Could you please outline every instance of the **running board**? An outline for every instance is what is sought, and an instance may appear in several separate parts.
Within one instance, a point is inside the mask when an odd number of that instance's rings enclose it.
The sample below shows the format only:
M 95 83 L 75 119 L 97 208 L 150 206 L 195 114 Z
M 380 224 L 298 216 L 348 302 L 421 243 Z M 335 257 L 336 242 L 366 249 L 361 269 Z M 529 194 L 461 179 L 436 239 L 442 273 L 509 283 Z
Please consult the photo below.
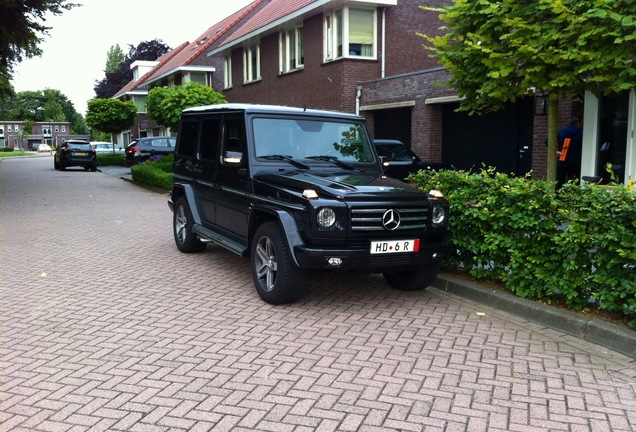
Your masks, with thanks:
M 202 241 L 212 242 L 229 250 L 237 254 L 242 257 L 248 256 L 248 250 L 247 246 L 217 232 L 209 229 L 198 224 L 194 224 L 192 229 L 194 233 L 198 235 Z

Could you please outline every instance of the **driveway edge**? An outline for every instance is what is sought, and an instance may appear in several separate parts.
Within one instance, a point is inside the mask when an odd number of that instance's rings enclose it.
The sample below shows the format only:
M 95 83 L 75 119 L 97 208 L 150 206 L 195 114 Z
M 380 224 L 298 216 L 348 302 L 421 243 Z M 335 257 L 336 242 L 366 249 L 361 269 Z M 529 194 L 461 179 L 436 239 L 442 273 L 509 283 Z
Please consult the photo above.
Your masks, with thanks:
M 510 313 L 564 332 L 582 339 L 613 350 L 636 360 L 636 332 L 602 320 L 590 318 L 568 311 L 534 301 L 517 297 L 513 294 L 487 288 L 481 285 L 445 274 L 440 274 L 431 287 L 480 303 L 485 304 L 499 310 Z

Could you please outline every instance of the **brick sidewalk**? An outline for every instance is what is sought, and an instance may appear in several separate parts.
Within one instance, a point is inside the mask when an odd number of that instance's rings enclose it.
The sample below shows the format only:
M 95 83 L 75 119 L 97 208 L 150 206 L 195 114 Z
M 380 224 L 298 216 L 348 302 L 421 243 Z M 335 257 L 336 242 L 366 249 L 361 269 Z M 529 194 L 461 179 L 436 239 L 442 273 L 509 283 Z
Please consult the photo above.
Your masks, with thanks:
M 636 363 L 627 357 L 575 337 L 435 289 L 413 293 L 390 290 L 378 275 L 331 277 L 320 273 L 311 278 L 311 295 L 296 304 L 276 307 L 263 303 L 254 290 L 246 261 L 212 245 L 202 255 L 179 254 L 174 245 L 166 197 L 104 174 L 80 170 L 54 171 L 52 158 L 0 161 L 0 375 L 0 430 L 68 431 L 72 430 L 159 431 L 208 430 L 315 431 L 632 431 L 636 429 Z

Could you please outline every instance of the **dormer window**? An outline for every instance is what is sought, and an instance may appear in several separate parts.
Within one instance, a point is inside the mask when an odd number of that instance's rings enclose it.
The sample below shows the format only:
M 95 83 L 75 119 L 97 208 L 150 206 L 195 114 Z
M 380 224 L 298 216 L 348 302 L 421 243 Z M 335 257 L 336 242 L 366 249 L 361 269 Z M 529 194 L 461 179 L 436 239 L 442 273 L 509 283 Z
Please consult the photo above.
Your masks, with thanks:
M 375 9 L 365 9 L 346 7 L 345 8 L 335 11 L 324 16 L 324 57 L 325 61 L 330 61 L 342 58 L 357 58 L 376 59 L 377 17 Z

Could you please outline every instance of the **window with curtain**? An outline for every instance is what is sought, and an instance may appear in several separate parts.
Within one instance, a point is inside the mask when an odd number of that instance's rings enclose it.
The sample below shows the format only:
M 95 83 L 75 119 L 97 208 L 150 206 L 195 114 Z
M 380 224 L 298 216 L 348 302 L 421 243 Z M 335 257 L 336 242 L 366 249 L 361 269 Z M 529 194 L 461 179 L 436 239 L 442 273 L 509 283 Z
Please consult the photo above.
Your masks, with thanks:
M 281 73 L 284 73 L 300 69 L 304 66 L 303 27 L 295 27 L 295 28 L 280 33 L 280 69 Z
M 244 82 L 247 83 L 256 81 L 260 80 L 261 76 L 260 65 L 260 45 L 253 45 L 244 49 Z
M 224 58 L 224 88 L 227 89 L 231 88 L 233 84 L 232 79 L 232 63 L 231 56 L 228 56 Z
M 362 9 L 345 7 L 345 8 L 325 15 L 324 22 L 324 57 L 326 62 L 340 58 L 353 58 L 357 57 L 368 58 L 376 58 L 376 9 Z

